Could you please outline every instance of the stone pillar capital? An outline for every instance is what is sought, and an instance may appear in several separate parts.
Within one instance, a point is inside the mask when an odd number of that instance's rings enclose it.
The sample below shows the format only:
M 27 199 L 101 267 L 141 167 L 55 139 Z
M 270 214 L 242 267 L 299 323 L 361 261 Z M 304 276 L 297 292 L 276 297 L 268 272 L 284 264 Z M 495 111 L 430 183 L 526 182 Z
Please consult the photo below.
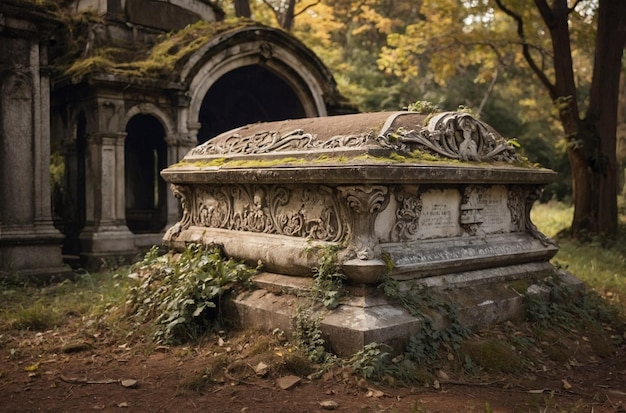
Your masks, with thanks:
M 124 140 L 128 134 L 125 132 L 110 133 L 106 132 L 95 132 L 87 135 L 86 140 L 89 145 L 111 145 L 116 146 L 124 144 Z

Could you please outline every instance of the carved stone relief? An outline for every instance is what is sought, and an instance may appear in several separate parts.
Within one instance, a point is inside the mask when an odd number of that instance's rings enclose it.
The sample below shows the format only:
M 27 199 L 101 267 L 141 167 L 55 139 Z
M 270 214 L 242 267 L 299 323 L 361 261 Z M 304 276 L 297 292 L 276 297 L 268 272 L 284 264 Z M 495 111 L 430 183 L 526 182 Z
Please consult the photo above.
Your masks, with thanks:
M 377 214 L 384 209 L 388 201 L 388 188 L 384 186 L 374 185 L 358 185 L 354 186 L 346 186 L 337 188 L 342 197 L 347 201 L 347 204 L 352 213 L 352 243 L 351 248 L 358 259 L 363 260 L 368 260 L 379 258 L 380 251 L 379 246 L 379 241 L 375 235 L 375 219 Z
M 512 145 L 485 124 L 466 113 L 446 112 L 433 117 L 426 126 L 417 125 L 415 130 L 407 130 L 401 127 L 395 130 L 386 126 L 377 133 L 373 131 L 351 135 L 339 135 L 322 141 L 313 133 L 307 132 L 303 129 L 295 129 L 289 132 L 282 132 L 269 130 L 255 133 L 247 136 L 236 132 L 222 139 L 211 140 L 195 148 L 190 154 L 195 156 L 204 155 L 250 155 L 286 151 L 300 151 L 309 149 L 358 148 L 368 145 L 373 145 L 404 153 L 420 150 L 439 156 L 466 161 L 494 161 L 515 162 L 519 160 Z
M 537 187 L 533 187 L 528 189 L 527 193 L 528 193 L 525 206 L 526 210 L 524 216 L 524 229 L 527 231 L 537 239 L 545 246 L 556 246 L 556 242 L 552 239 L 539 231 L 530 218 L 530 212 L 533 205 L 539 198 L 543 189 Z
M 520 220 L 519 215 L 523 210 L 504 185 L 486 186 L 471 185 L 464 188 L 461 194 L 458 188 L 409 190 L 407 186 L 394 190 L 395 206 L 395 220 L 389 232 L 389 237 L 382 237 L 384 242 L 407 242 L 425 239 L 460 236 L 464 234 L 471 235 L 505 233 L 518 230 Z
M 415 130 L 409 130 L 401 129 L 384 131 L 381 135 L 380 143 L 397 151 L 410 152 L 414 150 L 422 150 L 432 154 L 465 161 L 492 161 L 515 162 L 519 161 L 514 148 L 485 124 L 466 113 L 452 112 L 445 112 L 431 118 L 425 127 L 417 126 Z
M 412 241 L 418 238 L 419 220 L 422 208 L 422 199 L 419 193 L 411 193 L 405 190 L 400 190 L 395 195 L 398 205 L 395 213 L 396 221 L 391 230 L 390 238 L 392 242 Z
M 521 231 L 525 226 L 525 204 L 524 200 L 525 196 L 525 191 L 519 186 L 513 186 L 508 188 L 508 194 L 507 205 L 511 215 L 511 221 L 515 231 Z
M 175 196 L 180 199 L 183 206 L 183 214 L 178 231 L 192 225 L 232 230 L 284 235 L 333 242 L 339 241 L 345 237 L 349 230 L 345 222 L 344 214 L 332 188 L 320 185 L 309 187 L 302 187 L 275 185 L 203 185 L 194 187 L 192 197 L 196 204 L 190 205 L 188 192 L 179 186 L 173 188 Z
M 165 238 L 168 239 L 173 240 L 177 238 L 183 230 L 187 229 L 191 224 L 191 211 L 193 208 L 192 204 L 194 200 L 193 196 L 191 196 L 193 191 L 189 186 L 171 184 L 170 187 L 175 197 L 180 201 L 182 213 L 180 220 L 166 231 Z
M 324 141 L 318 139 L 315 135 L 308 133 L 301 129 L 297 129 L 290 132 L 282 134 L 278 132 L 266 131 L 249 136 L 242 136 L 235 134 L 223 140 L 210 140 L 192 150 L 190 155 L 218 155 L 233 154 L 248 155 L 287 151 L 310 149 L 324 149 L 358 147 L 363 145 L 373 140 L 373 134 L 347 135 L 336 136 Z

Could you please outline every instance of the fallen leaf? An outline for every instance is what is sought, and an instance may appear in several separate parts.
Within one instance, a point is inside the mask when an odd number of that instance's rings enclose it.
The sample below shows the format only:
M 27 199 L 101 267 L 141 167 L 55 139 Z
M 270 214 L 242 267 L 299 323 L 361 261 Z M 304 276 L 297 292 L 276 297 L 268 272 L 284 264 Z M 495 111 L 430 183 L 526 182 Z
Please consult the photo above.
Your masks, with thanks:
M 295 386 L 301 382 L 301 378 L 297 376 L 289 375 L 291 376 L 285 376 L 277 379 L 276 381 L 276 385 L 283 390 L 287 390 Z
M 324 400 L 319 403 L 322 408 L 326 410 L 336 410 L 339 406 L 340 405 L 336 402 L 332 400 Z
M 259 362 L 255 368 L 254 366 L 254 370 L 257 376 L 265 376 L 268 372 L 268 365 L 262 362 Z
M 131 379 L 124 379 L 126 380 L 121 380 L 121 382 L 120 382 L 123 387 L 128 388 L 135 387 L 137 384 L 137 380 Z
M 218 340 L 218 346 L 223 347 L 225 343 L 225 342 L 222 337 L 219 337 Z
M 437 373 L 438 378 L 442 381 L 448 381 L 449 379 L 449 377 L 446 372 L 442 370 L 438 370 Z
M 368 397 L 379 398 L 384 396 L 384 394 L 382 391 L 375 389 L 371 389 L 366 393 L 366 397 Z
M 36 363 L 31 365 L 24 368 L 25 371 L 32 372 L 36 371 L 39 367 L 40 363 L 38 362 Z
M 121 408 L 128 407 L 129 407 L 129 404 L 126 402 L 120 402 L 122 403 L 118 403 L 117 406 Z
M 566 379 L 562 379 L 563 387 L 565 390 L 569 390 L 573 387 L 572 386 Z
M 439 380 L 434 380 L 433 385 L 433 387 L 437 390 L 439 390 L 441 388 Z

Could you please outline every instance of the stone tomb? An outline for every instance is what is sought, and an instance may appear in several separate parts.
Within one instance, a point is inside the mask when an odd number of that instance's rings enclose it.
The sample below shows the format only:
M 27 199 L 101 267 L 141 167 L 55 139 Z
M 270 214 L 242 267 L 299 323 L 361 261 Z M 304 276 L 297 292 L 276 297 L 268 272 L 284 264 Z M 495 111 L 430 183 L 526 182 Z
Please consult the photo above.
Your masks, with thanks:
M 290 329 L 296 306 L 295 294 L 275 294 L 278 290 L 289 292 L 310 288 L 317 259 L 312 248 L 335 249 L 350 291 L 337 309 L 324 313 L 320 326 L 334 352 L 342 355 L 357 351 L 370 342 L 385 342 L 398 347 L 420 328 L 420 321 L 382 295 L 376 287 L 386 276 L 396 278 L 400 289 L 424 286 L 458 306 L 460 321 L 468 327 L 502 321 L 520 316 L 522 293 L 512 287 L 557 273 L 548 261 L 558 252 L 554 242 L 536 230 L 529 213 L 543 186 L 553 180 L 554 172 L 531 165 L 517 156 L 514 147 L 487 125 L 466 113 L 445 112 L 428 116 L 412 112 L 361 114 L 254 124 L 224 133 L 191 150 L 183 160 L 161 172 L 182 205 L 182 218 L 164 236 L 165 245 L 181 250 L 187 243 L 220 244 L 226 254 L 253 264 L 262 263 L 263 272 L 255 278 L 259 289 L 235 299 L 241 320 L 261 327 Z

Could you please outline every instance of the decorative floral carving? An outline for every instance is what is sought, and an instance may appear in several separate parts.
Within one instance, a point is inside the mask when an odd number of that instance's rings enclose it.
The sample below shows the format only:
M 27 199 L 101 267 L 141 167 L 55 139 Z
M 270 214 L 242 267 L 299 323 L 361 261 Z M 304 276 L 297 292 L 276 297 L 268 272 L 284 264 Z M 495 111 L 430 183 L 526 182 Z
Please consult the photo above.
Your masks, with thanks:
M 356 185 L 350 186 L 338 187 L 339 192 L 347 202 L 347 204 L 353 212 L 352 217 L 352 225 L 353 245 L 350 247 L 358 259 L 367 260 L 378 258 L 380 251 L 379 243 L 374 231 L 375 215 L 379 213 L 385 207 L 388 202 L 388 188 L 384 186 L 372 185 Z
M 361 214 L 365 213 L 370 214 L 378 213 L 382 209 L 386 202 L 386 195 L 388 191 L 386 187 L 382 186 L 364 186 L 355 186 L 339 187 L 338 190 L 347 201 L 350 208 L 354 210 L 357 214 Z
M 405 192 L 400 192 L 395 195 L 398 205 L 395 215 L 396 215 L 396 222 L 392 228 L 390 237 L 392 242 L 403 242 L 416 240 L 419 226 L 419 220 L 422 209 L 422 201 L 421 196 Z
M 215 185 L 203 185 L 196 188 L 196 208 L 193 208 L 190 214 L 192 225 L 240 231 L 257 232 L 302 237 L 326 241 L 339 241 L 345 236 L 347 229 L 343 223 L 341 210 L 332 189 L 324 186 L 306 187 L 271 185 L 256 185 L 252 186 L 236 185 L 229 186 Z
M 485 124 L 466 113 L 454 112 L 446 112 L 433 116 L 425 127 L 419 127 L 415 130 L 406 130 L 402 128 L 395 131 L 391 130 L 384 131 L 381 135 L 382 145 L 401 151 L 424 150 L 433 154 L 464 161 L 499 161 L 514 162 L 519 161 L 514 148 L 495 132 Z
M 359 147 L 373 140 L 373 133 L 354 135 L 343 135 L 335 136 L 327 140 L 319 140 L 315 135 L 308 133 L 301 129 L 297 129 L 283 134 L 276 131 L 263 131 L 250 136 L 242 136 L 236 133 L 222 140 L 210 140 L 192 150 L 191 155 L 223 155 L 232 154 L 247 155 L 286 151 L 310 149 L 327 149 L 349 147 Z

